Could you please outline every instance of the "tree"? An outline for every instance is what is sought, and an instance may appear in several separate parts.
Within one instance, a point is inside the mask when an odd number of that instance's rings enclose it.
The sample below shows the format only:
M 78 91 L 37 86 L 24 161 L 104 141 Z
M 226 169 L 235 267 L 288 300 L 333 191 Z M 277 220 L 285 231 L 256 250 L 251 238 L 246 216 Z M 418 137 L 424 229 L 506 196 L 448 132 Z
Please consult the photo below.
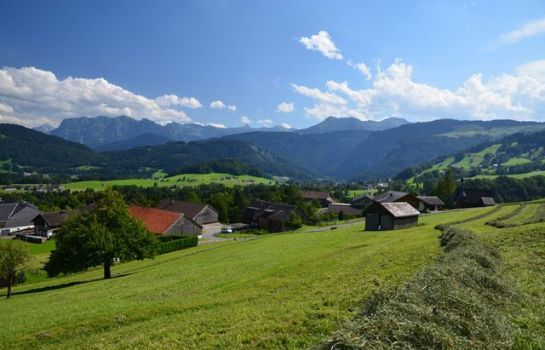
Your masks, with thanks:
M 138 260 L 154 256 L 157 242 L 154 236 L 148 232 L 141 222 L 132 218 L 128 213 L 128 209 L 120 194 L 108 188 L 96 203 L 92 211 L 85 211 L 80 214 L 70 217 L 63 222 L 59 233 L 56 238 L 56 247 L 51 253 L 50 258 L 44 268 L 51 277 L 61 273 L 65 273 L 81 271 L 94 266 L 103 265 L 105 279 L 111 278 L 111 266 L 115 259 L 126 261 L 137 259 Z
M 31 260 L 31 256 L 27 248 L 23 242 L 15 240 L 0 240 L 0 278 L 7 284 L 7 298 L 11 297 L 12 293 L 12 287 L 17 281 L 21 274 L 23 274 L 29 267 Z
M 446 203 L 448 202 L 450 197 L 456 190 L 456 180 L 455 175 L 452 168 L 448 168 L 443 175 L 439 180 L 436 186 L 436 191 L 437 196 L 441 198 Z

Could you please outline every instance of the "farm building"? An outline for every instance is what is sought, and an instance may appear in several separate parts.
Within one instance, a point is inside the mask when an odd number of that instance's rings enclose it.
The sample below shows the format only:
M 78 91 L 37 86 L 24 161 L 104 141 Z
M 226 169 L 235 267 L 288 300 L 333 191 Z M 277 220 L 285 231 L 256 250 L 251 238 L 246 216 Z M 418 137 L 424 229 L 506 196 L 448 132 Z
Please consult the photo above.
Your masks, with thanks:
M 324 208 L 329 206 L 331 203 L 335 203 L 335 201 L 330 195 L 328 192 L 310 191 L 302 191 L 301 194 L 304 200 L 310 202 L 315 201 L 319 203 L 320 207 Z
M 34 229 L 34 224 L 33 219 L 42 212 L 36 206 L 24 201 L 23 201 L 12 203 L 0 202 L 0 235 L 4 236 L 25 230 Z
M 367 194 L 366 194 L 359 196 L 352 199 L 350 203 L 352 207 L 360 209 L 363 209 L 373 204 L 373 197 Z
M 419 196 L 415 197 L 420 201 L 419 207 L 417 209 L 421 212 L 425 211 L 426 210 L 433 211 L 437 211 L 442 210 L 445 208 L 445 204 L 439 197 L 435 196 Z
M 217 223 L 218 221 L 218 211 L 209 204 L 204 204 L 181 201 L 177 201 L 169 199 L 160 202 L 156 207 L 158 209 L 184 214 L 184 216 L 189 218 L 201 225 Z
M 462 208 L 481 207 L 492 206 L 496 205 L 492 192 L 488 190 L 476 189 L 466 189 L 459 187 L 452 197 L 452 201 L 456 207 Z
M 42 213 L 36 216 L 33 221 L 34 225 L 34 231 L 36 236 L 39 236 L 49 238 L 57 233 L 60 228 L 63 221 L 67 218 L 75 213 L 75 211 L 70 211 L 62 210 L 64 211 L 54 212 Z
M 272 232 L 282 232 L 288 228 L 290 216 L 298 216 L 302 221 L 306 221 L 306 216 L 297 206 L 280 203 L 273 203 L 266 201 L 257 200 L 244 210 L 242 214 L 244 223 L 260 229 L 266 229 Z
M 405 202 L 396 202 L 392 203 L 375 203 L 364 211 L 366 219 L 365 226 L 365 231 L 370 231 L 393 230 L 406 228 L 417 225 L 420 213 L 412 206 Z
M 202 232 L 202 226 L 190 218 L 181 213 L 148 207 L 142 207 L 133 205 L 129 207 L 129 212 L 133 218 L 140 220 L 149 231 L 157 235 L 180 235 L 184 234 L 189 235 L 200 235 Z
M 347 203 L 333 203 L 331 204 L 330 204 L 325 212 L 328 213 L 333 213 L 338 215 L 342 212 L 344 215 L 351 216 L 362 216 L 362 210 L 354 207 Z
M 411 204 L 414 208 L 418 208 L 421 202 L 414 196 L 406 192 L 394 191 L 389 191 L 376 195 L 373 199 L 374 202 L 382 203 L 405 202 Z

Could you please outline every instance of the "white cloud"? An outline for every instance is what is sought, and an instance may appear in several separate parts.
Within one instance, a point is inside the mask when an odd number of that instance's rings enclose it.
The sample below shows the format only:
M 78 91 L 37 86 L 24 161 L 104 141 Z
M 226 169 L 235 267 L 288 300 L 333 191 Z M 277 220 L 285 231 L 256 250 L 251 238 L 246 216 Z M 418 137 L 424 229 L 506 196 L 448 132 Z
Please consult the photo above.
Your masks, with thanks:
M 292 129 L 292 126 L 290 124 L 286 123 L 284 123 L 280 124 L 281 127 L 285 129 Z
M 343 57 L 339 50 L 336 46 L 328 32 L 324 31 L 321 31 L 317 34 L 313 35 L 309 37 L 300 37 L 299 42 L 303 44 L 307 50 L 319 51 L 321 53 L 326 57 L 330 59 L 342 60 Z
M 319 101 L 323 103 L 334 104 L 345 104 L 348 102 L 341 97 L 332 93 L 327 92 L 323 92 L 316 88 L 311 88 L 295 84 L 292 84 L 293 89 L 300 94 L 311 98 Z
M 274 123 L 272 120 L 268 119 L 262 119 L 257 121 L 258 124 L 264 127 L 269 127 L 275 124 Z
M 179 97 L 175 95 L 169 94 L 171 95 L 164 95 L 157 98 L 155 100 L 160 106 L 164 107 L 168 107 L 179 106 L 195 109 L 203 107 L 199 100 L 194 97 Z
M 247 116 L 241 116 L 240 120 L 242 121 L 240 122 L 246 125 L 252 124 L 251 123 L 251 119 Z
M 390 116 L 399 116 L 421 121 L 441 118 L 480 119 L 484 120 L 501 118 L 545 120 L 545 60 L 532 62 L 517 67 L 514 74 L 505 74 L 485 80 L 481 74 L 473 74 L 457 89 L 441 89 L 429 84 L 420 83 L 413 80 L 413 67 L 400 60 L 397 60 L 385 70 L 379 69 L 369 88 L 358 90 L 351 89 L 347 82 L 326 81 L 327 92 L 323 92 L 318 89 L 308 88 L 294 90 L 306 96 L 313 97 L 317 102 L 314 106 L 305 108 L 306 115 L 313 118 L 322 119 L 328 116 L 346 117 L 351 116 L 360 119 L 379 119 Z M 322 97 L 332 93 L 342 94 L 348 98 L 347 103 L 333 103 Z
M 217 110 L 223 109 L 227 109 L 231 111 L 236 111 L 236 106 L 232 105 L 226 105 L 223 101 L 219 100 L 215 100 L 210 103 L 210 108 L 213 109 L 219 109 Z
M 502 34 L 499 38 L 498 41 L 499 44 L 513 44 L 518 42 L 526 38 L 538 35 L 545 33 L 545 18 L 540 19 L 527 22 L 518 28 L 510 32 Z
M 294 103 L 282 102 L 277 107 L 277 111 L 283 113 L 290 113 L 294 111 Z
M 217 128 L 221 128 L 223 129 L 227 127 L 223 124 L 219 123 L 208 123 L 207 125 Z
M 46 123 L 56 126 L 62 119 L 70 117 L 105 115 L 110 116 L 124 115 L 135 118 L 146 118 L 159 122 L 174 121 L 184 123 L 191 120 L 184 112 L 172 106 L 164 105 L 165 100 L 176 100 L 183 106 L 182 102 L 195 105 L 195 101 L 188 97 L 185 101 L 183 97 L 151 99 L 134 93 L 109 82 L 103 78 L 90 79 L 69 77 L 59 80 L 54 73 L 33 67 L 15 68 L 8 67 L 0 69 L 0 102 L 3 106 L 0 115 L 1 120 L 31 126 L 35 126 Z
M 351 67 L 356 69 L 360 71 L 360 72 L 367 80 L 371 80 L 372 78 L 372 74 L 370 68 L 364 63 L 363 62 L 355 64 L 349 61 L 349 62 L 346 63 Z

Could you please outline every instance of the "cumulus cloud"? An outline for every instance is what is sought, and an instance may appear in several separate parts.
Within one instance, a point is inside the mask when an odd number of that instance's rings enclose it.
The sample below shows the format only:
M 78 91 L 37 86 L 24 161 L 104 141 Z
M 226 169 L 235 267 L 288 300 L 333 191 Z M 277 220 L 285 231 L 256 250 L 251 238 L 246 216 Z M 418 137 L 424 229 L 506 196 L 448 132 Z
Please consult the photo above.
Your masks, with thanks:
M 348 102 L 344 98 L 332 93 L 322 91 L 317 88 L 311 88 L 295 84 L 292 84 L 292 88 L 298 93 L 302 95 L 319 101 L 323 103 L 332 104 L 345 104 Z
M 240 122 L 246 125 L 252 124 L 251 123 L 251 119 L 247 116 L 243 115 L 245 116 L 241 116 L 240 120 L 242 121 Z
M 91 79 L 68 77 L 62 80 L 57 78 L 54 73 L 33 67 L 16 68 L 6 67 L 0 70 L 0 121 L 33 126 L 44 124 L 57 125 L 62 119 L 70 117 L 105 115 L 110 116 L 124 115 L 138 119 L 146 118 L 159 122 L 175 121 L 183 123 L 191 121 L 185 112 L 176 107 L 183 107 L 196 108 L 200 104 L 197 99 L 180 97 L 173 95 L 166 95 L 153 99 L 133 93 L 102 78 Z
M 330 59 L 342 60 L 343 57 L 339 50 L 336 46 L 328 32 L 324 31 L 321 31 L 317 34 L 313 35 L 309 37 L 300 37 L 299 42 L 303 44 L 307 50 L 319 51 L 321 54 Z
M 367 80 L 371 80 L 372 78 L 372 74 L 370 68 L 364 63 L 363 62 L 359 63 L 353 63 L 349 61 L 347 64 L 351 67 L 356 69 L 360 71 L 360 72 Z
M 277 107 L 277 112 L 286 113 L 290 113 L 294 111 L 294 103 L 282 102 Z
M 222 109 L 227 109 L 231 111 L 236 111 L 236 106 L 232 105 L 226 105 L 223 101 L 219 100 L 215 100 L 210 103 L 210 108 L 213 109 L 221 110 Z
M 268 119 L 262 119 L 257 121 L 258 124 L 264 127 L 270 127 L 275 124 L 274 123 L 272 120 Z
M 172 94 L 170 95 L 164 95 L 157 98 L 154 100 L 160 105 L 158 106 L 167 107 L 180 106 L 195 109 L 203 107 L 199 100 L 194 97 L 180 97 Z
M 290 124 L 286 123 L 284 123 L 280 124 L 281 127 L 285 129 L 292 129 L 292 126 Z
M 457 89 L 442 89 L 435 86 L 414 81 L 412 67 L 401 60 L 397 60 L 386 69 L 378 71 L 369 88 L 358 90 L 351 88 L 347 82 L 326 81 L 327 92 L 312 88 L 294 89 L 300 94 L 313 98 L 316 102 L 315 106 L 305 108 L 306 115 L 313 118 L 322 119 L 328 116 L 351 116 L 360 119 L 379 119 L 389 116 L 400 116 L 415 120 L 428 120 L 440 118 L 489 119 L 506 118 L 527 120 L 544 118 L 545 107 L 545 60 L 531 62 L 516 68 L 514 74 L 504 74 L 487 80 L 480 74 L 473 74 Z M 322 97 L 327 94 L 341 94 L 348 99 L 347 103 L 333 103 Z

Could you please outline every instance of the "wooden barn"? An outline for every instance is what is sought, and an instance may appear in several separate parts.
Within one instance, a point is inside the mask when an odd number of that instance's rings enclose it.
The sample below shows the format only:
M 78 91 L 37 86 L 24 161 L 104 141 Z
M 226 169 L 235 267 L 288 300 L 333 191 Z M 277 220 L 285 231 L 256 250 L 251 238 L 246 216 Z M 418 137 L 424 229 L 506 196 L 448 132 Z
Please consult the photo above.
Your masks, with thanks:
M 488 190 L 478 189 L 465 189 L 461 187 L 453 194 L 451 199 L 455 206 L 461 208 L 481 207 L 492 206 L 496 205 L 492 192 Z
M 417 209 L 421 212 L 425 211 L 426 210 L 433 211 L 437 211 L 442 210 L 445 208 L 445 204 L 439 197 L 435 196 L 417 196 L 416 198 L 420 201 L 420 205 Z
M 370 231 L 393 230 L 402 229 L 414 226 L 418 224 L 418 219 L 420 214 L 411 204 L 404 202 L 381 203 L 377 202 L 370 206 L 365 212 L 366 221 L 365 224 L 365 230 Z

